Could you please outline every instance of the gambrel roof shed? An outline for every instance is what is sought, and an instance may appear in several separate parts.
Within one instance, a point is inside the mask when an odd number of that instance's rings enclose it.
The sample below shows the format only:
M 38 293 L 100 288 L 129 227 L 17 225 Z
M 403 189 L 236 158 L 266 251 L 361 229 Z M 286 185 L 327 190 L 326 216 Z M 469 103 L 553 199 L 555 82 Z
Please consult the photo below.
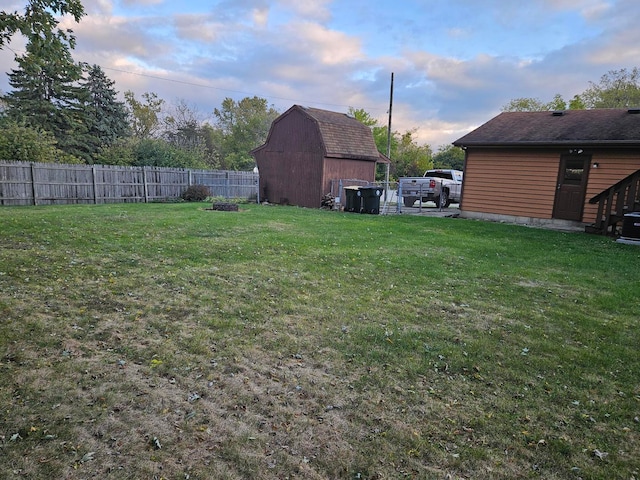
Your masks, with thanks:
M 319 109 L 294 105 L 275 120 L 272 124 L 265 144 L 251 152 L 255 158 L 260 175 L 260 199 L 274 203 L 289 204 L 316 208 L 320 206 L 323 195 L 330 192 L 332 179 L 358 179 L 370 182 L 374 182 L 376 163 L 385 163 L 389 160 L 378 152 L 371 129 L 356 119 L 346 114 Z

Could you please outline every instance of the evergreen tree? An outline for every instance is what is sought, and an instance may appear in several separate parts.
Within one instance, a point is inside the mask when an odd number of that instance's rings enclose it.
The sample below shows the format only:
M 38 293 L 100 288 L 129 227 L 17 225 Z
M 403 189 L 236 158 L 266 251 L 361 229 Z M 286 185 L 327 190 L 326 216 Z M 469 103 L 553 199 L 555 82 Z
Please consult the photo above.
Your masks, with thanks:
M 84 108 L 87 124 L 87 132 L 91 139 L 93 146 L 92 153 L 96 153 L 101 148 L 111 146 L 119 139 L 129 135 L 128 114 L 124 103 L 117 100 L 117 93 L 114 89 L 114 82 L 107 77 L 99 65 L 85 66 L 86 78 L 81 82 L 84 98 Z
M 18 67 L 9 73 L 9 83 L 14 89 L 4 97 L 7 105 L 6 113 L 11 119 L 30 127 L 50 132 L 54 135 L 61 150 L 86 160 L 91 149 L 88 143 L 86 119 L 83 106 L 83 90 L 76 84 L 81 77 L 82 70 L 73 60 L 69 51 L 64 44 L 57 42 L 48 43 L 45 37 L 32 36 L 27 45 L 25 55 L 15 57 Z

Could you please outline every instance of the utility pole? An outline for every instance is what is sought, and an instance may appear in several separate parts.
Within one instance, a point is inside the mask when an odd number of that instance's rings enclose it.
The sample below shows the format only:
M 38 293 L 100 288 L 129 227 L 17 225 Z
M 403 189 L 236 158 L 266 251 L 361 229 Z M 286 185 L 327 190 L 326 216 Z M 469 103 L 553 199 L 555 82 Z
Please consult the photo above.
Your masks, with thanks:
M 391 75 L 390 94 L 390 101 L 388 115 L 388 121 L 387 144 L 387 157 L 390 161 L 391 157 L 391 136 L 392 114 L 393 98 L 394 78 L 394 74 L 392 71 Z M 390 165 L 388 162 L 386 166 L 385 179 L 385 201 L 387 198 L 387 193 L 389 189 L 389 181 Z

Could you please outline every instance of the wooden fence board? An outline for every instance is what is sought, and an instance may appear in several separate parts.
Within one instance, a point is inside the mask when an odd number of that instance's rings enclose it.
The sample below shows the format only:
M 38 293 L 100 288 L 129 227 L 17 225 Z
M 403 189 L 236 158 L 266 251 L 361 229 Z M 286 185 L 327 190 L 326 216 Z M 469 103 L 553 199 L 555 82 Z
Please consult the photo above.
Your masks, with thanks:
M 154 167 L 138 167 L 122 166 L 49 164 L 0 161 L 0 205 L 36 205 L 59 204 L 144 202 L 175 200 L 179 198 L 188 186 L 198 184 L 207 185 L 212 196 L 239 199 L 257 199 L 258 189 L 258 174 L 253 172 L 216 171 Z

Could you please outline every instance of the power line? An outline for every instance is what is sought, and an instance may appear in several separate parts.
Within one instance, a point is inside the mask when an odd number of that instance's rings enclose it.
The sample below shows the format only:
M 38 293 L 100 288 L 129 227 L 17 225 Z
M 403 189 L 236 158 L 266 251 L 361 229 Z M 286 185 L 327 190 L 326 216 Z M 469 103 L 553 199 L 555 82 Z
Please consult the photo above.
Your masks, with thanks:
M 336 107 L 354 107 L 351 105 L 337 104 L 313 101 L 302 101 L 285 97 L 281 97 L 270 95 L 257 95 L 254 93 L 244 91 L 229 89 L 203 84 L 191 82 L 169 78 L 143 73 L 134 72 L 125 70 L 107 67 L 101 67 L 104 69 L 126 74 L 135 75 L 142 77 L 163 81 L 185 85 L 233 93 L 250 96 L 255 96 L 263 98 L 294 102 L 294 104 L 309 104 L 322 105 Z M 375 108 L 375 110 L 380 110 L 379 108 Z
M 191 82 L 144 73 L 135 72 L 121 69 L 100 66 L 102 69 L 130 75 L 134 75 L 146 78 L 195 87 L 233 93 L 248 96 L 255 96 L 268 99 L 278 100 L 292 102 L 295 104 L 312 105 L 321 105 L 330 107 L 355 108 L 363 108 L 367 111 L 383 111 L 378 107 L 357 107 L 353 105 L 337 104 L 333 103 L 294 99 L 290 98 L 270 95 L 258 95 L 254 93 L 239 90 L 227 89 L 199 83 Z M 18 52 L 5 45 L 10 50 L 17 56 Z M 19 52 L 23 54 L 26 52 Z

